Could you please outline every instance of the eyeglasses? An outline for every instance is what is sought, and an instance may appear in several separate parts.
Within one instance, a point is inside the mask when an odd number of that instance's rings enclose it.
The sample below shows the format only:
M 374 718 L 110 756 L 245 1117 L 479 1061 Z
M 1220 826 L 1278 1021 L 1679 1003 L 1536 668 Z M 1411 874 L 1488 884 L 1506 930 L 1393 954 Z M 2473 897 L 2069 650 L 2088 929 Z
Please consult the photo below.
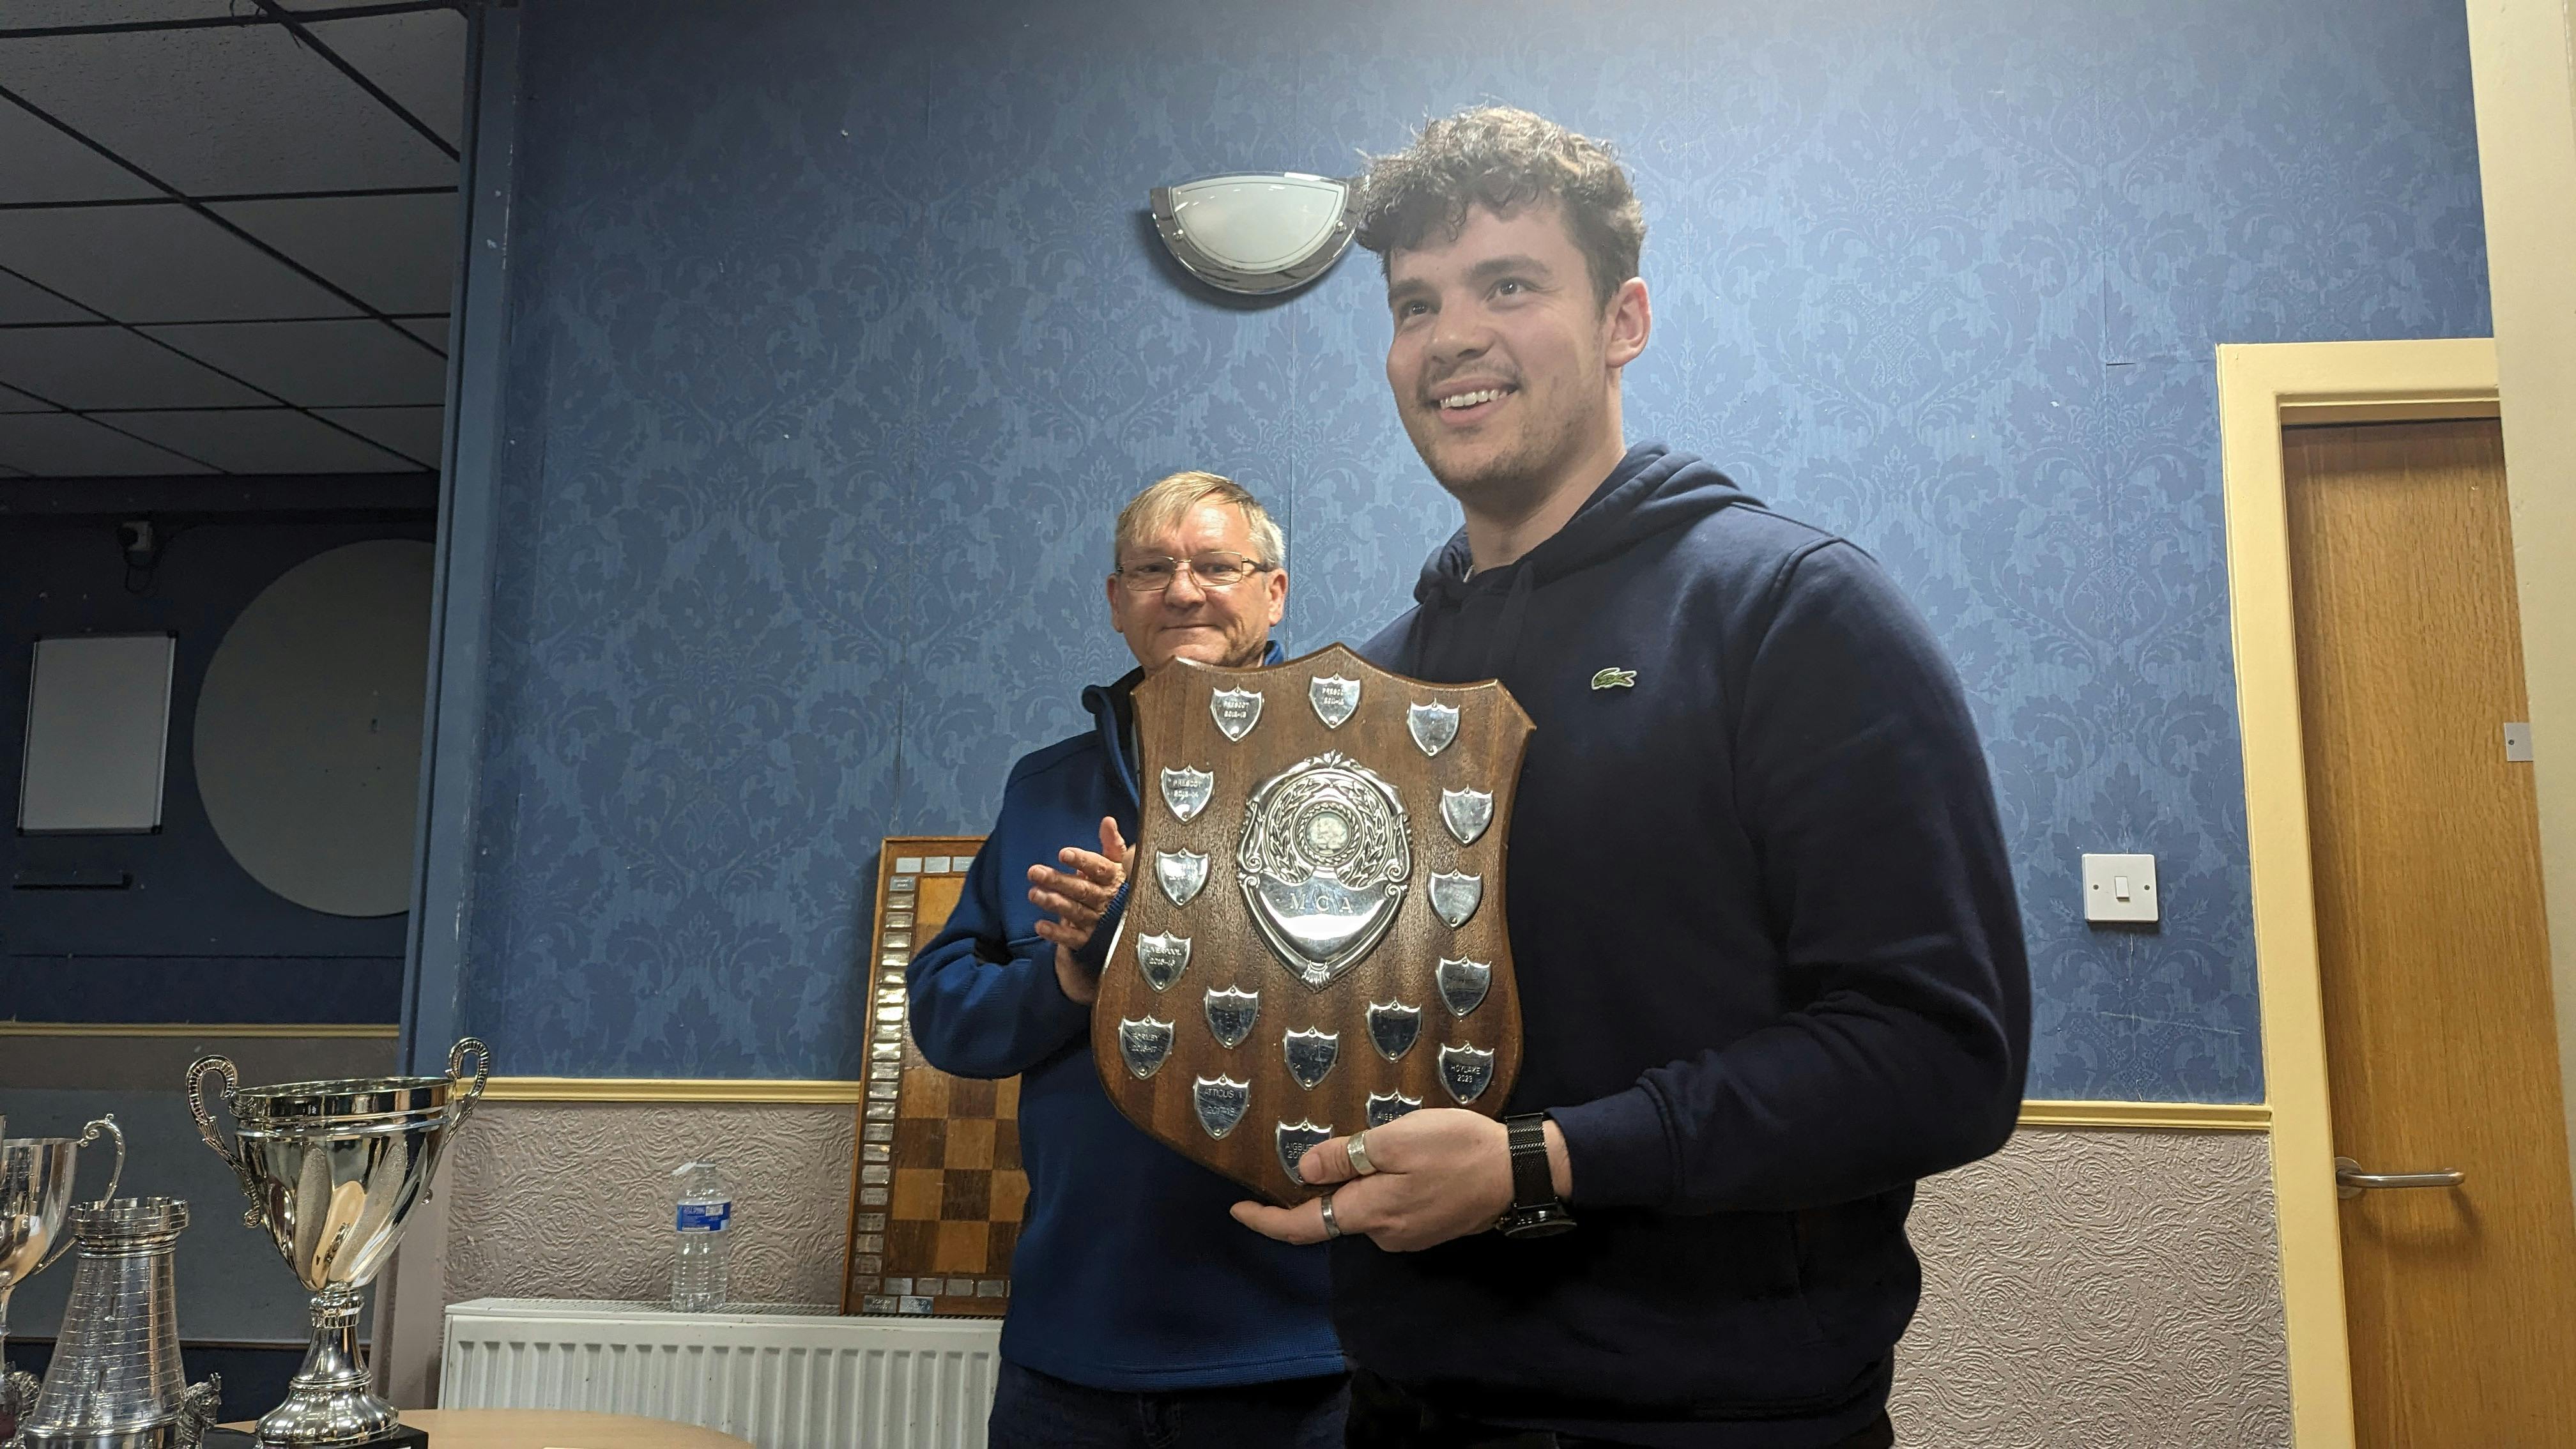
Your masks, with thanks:
M 1220 590 L 1229 588 L 1274 566 L 1228 551 L 1210 551 L 1185 560 L 1169 557 L 1144 559 L 1120 566 L 1114 574 L 1131 594 L 1161 594 L 1171 586 L 1180 570 L 1185 567 L 1194 583 L 1203 590 Z

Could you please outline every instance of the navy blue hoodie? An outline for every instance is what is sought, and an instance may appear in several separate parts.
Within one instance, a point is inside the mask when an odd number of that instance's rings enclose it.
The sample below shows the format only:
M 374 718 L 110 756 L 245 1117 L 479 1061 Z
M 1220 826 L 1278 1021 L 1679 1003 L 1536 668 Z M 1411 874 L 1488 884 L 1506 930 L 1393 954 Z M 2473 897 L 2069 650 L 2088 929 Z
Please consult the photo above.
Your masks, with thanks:
M 1991 1153 L 2012 1131 L 2024 1080 L 2029 1016 L 2026 953 L 1988 773 L 1958 681 L 1925 626 L 1872 559 L 1851 543 L 1768 511 L 1697 457 L 1635 448 L 1570 523 L 1513 564 L 1473 574 L 1463 532 L 1429 560 L 1409 611 L 1363 651 L 1387 669 L 1442 683 L 1499 677 L 1536 722 L 1510 823 L 1510 933 L 1527 1031 L 1511 1112 L 1550 1111 L 1567 1140 L 1578 1230 L 1534 1242 L 1481 1234 L 1417 1254 L 1386 1254 L 1356 1236 L 1334 1244 L 1334 1318 L 1355 1361 L 1471 1418 L 1655 1445 L 1817 1446 L 1865 1426 L 1882 1410 L 1894 1346 L 1916 1305 L 1920 1270 L 1903 1231 L 1915 1180 Z
M 932 1066 L 969 1078 L 1021 1077 L 1017 1134 L 1030 1192 L 1011 1264 L 1012 1294 L 1000 1348 L 1005 1360 L 1087 1387 L 1140 1391 L 1255 1383 L 1342 1372 L 1343 1362 L 1327 1316 L 1328 1272 L 1322 1248 L 1281 1245 L 1243 1229 L 1227 1215 L 1242 1189 L 1149 1138 L 1117 1112 L 1100 1085 L 1089 1046 L 1089 1007 L 1067 999 L 1054 976 L 1054 946 L 1037 935 L 1024 872 L 1069 845 L 1097 849 L 1099 819 L 1114 816 L 1127 840 L 1137 838 L 1138 792 L 1121 720 L 1139 673 L 1083 693 L 1096 728 L 1023 757 L 1010 772 L 998 823 L 969 868 L 957 907 L 908 970 L 912 1035 Z M 1119 924 L 1115 909 L 1096 928 L 1088 952 L 1096 968 Z

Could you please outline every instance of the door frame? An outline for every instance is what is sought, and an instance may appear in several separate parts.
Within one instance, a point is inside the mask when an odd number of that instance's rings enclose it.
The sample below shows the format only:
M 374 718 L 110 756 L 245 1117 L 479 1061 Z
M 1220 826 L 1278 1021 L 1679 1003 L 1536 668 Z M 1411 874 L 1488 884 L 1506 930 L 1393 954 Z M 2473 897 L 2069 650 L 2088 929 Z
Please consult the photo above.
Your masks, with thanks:
M 2221 345 L 2216 350 L 2231 623 L 2244 771 L 2255 949 L 2295 1442 L 2303 1449 L 2348 1449 L 2355 1437 L 2312 876 L 2281 430 L 2294 425 L 2490 418 L 2500 414 L 2493 339 L 2477 339 Z

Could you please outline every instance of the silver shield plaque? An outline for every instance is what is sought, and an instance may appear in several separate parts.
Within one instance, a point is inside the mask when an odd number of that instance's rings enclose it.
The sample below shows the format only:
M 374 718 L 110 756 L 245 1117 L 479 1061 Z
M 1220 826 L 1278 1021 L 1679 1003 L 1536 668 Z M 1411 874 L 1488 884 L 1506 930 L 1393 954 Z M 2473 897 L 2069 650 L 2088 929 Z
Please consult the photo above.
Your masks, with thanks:
M 1289 1031 L 1283 1036 L 1283 1051 L 1290 1074 L 1303 1087 L 1312 1091 L 1331 1071 L 1338 1057 L 1339 1033 L 1308 1029 Z
M 1365 1102 L 1368 1124 L 1371 1128 L 1382 1126 L 1422 1106 L 1421 1099 L 1405 1095 L 1400 1092 L 1371 1093 Z
M 1258 1018 L 1260 1007 L 1259 991 L 1249 992 L 1227 988 L 1209 990 L 1204 997 L 1203 1010 L 1212 1035 L 1224 1048 L 1235 1048 L 1248 1038 Z
M 1190 937 L 1166 934 L 1140 936 L 1136 949 L 1140 970 L 1151 987 L 1158 993 L 1166 991 L 1177 981 L 1189 963 L 1192 945 Z
M 1303 1155 L 1314 1146 L 1331 1137 L 1334 1131 L 1329 1124 L 1319 1125 L 1305 1119 L 1295 1123 L 1278 1123 L 1275 1130 L 1278 1156 L 1281 1166 L 1292 1183 L 1303 1184 L 1298 1168 Z
M 1200 893 L 1206 882 L 1209 857 L 1200 853 L 1182 850 L 1178 851 L 1157 851 L 1155 861 L 1155 875 L 1162 891 L 1175 907 L 1185 906 Z
M 1428 894 L 1435 913 L 1452 929 L 1462 927 L 1475 913 L 1481 900 L 1483 880 L 1478 875 L 1443 872 L 1433 874 L 1429 881 Z
M 1210 703 L 1211 714 L 1219 728 L 1230 741 L 1240 742 L 1258 723 L 1264 703 L 1264 695 L 1258 691 L 1243 689 L 1221 689 L 1213 692 Z
M 1441 1049 L 1439 1062 L 1442 1084 L 1461 1105 L 1472 1103 L 1483 1094 L 1491 1080 L 1495 1055 L 1494 1051 L 1456 1044 Z
M 1410 705 L 1407 715 L 1408 731 L 1419 749 L 1427 756 L 1435 756 L 1455 741 L 1460 719 L 1460 711 L 1454 706 L 1436 703 Z
M 1325 986 L 1367 954 L 1392 926 L 1412 870 L 1408 819 L 1395 789 L 1376 773 L 1333 751 L 1294 764 L 1258 787 L 1249 799 L 1237 856 L 1238 880 L 1253 921 L 1274 954 L 1311 988 Z
M 1490 964 L 1473 960 L 1444 958 L 1437 964 L 1436 983 L 1444 1001 L 1454 1017 L 1463 1019 L 1483 1003 L 1490 986 L 1491 970 Z
M 1215 781 L 1213 773 L 1193 768 L 1163 768 L 1159 773 L 1160 790 L 1167 807 L 1176 819 L 1185 822 L 1195 819 L 1210 801 Z
M 1366 1018 L 1371 1042 L 1381 1056 L 1390 1061 L 1400 1060 L 1413 1046 L 1418 1038 L 1421 1024 L 1421 1008 L 1394 1002 L 1368 1004 Z
M 1248 1108 L 1251 1088 L 1249 1083 L 1220 1076 L 1215 1078 L 1201 1077 L 1194 1079 L 1192 1093 L 1194 1112 L 1203 1130 L 1212 1138 L 1224 1138 L 1240 1123 Z
M 1174 1040 L 1174 1023 L 1149 1018 L 1121 1019 L 1118 1034 L 1121 1055 L 1129 1071 L 1140 1080 L 1152 1077 L 1168 1056 Z
M 1361 681 L 1343 676 L 1315 677 L 1310 683 L 1310 700 L 1318 716 L 1328 728 L 1338 728 L 1349 719 L 1358 707 L 1362 690 Z
M 1490 793 L 1473 790 L 1444 790 L 1441 801 L 1441 817 L 1453 837 L 1462 845 L 1471 845 L 1484 834 L 1491 822 L 1493 803 Z

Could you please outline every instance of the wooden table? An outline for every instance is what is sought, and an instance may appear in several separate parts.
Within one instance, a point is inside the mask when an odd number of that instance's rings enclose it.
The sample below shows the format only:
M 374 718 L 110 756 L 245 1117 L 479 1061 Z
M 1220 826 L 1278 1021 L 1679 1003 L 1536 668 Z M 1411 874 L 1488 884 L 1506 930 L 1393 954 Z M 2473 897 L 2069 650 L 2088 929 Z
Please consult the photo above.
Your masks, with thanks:
M 440 1410 L 401 1410 L 402 1421 L 429 1432 L 435 1449 L 752 1449 L 747 1440 L 706 1428 L 638 1417 L 574 1411 L 485 1409 Z M 248 1430 L 255 1426 L 247 1421 L 226 1426 Z

